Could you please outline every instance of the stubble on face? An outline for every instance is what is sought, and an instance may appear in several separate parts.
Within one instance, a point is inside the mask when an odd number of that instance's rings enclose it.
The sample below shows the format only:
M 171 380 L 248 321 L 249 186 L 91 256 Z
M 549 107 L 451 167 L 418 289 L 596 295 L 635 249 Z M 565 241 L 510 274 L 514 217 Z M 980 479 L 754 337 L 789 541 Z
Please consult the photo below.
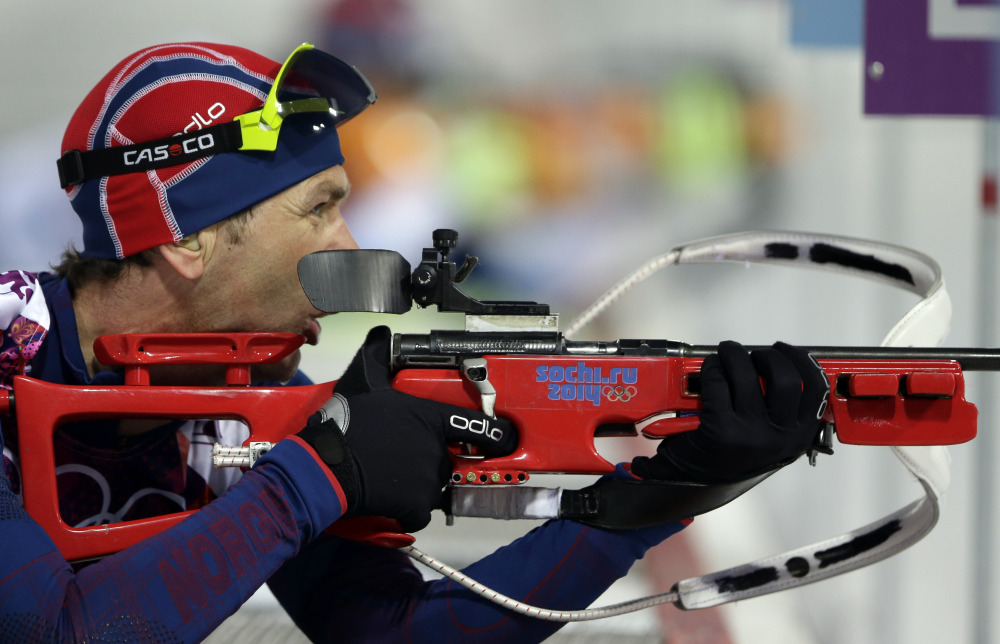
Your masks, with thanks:
M 249 216 L 240 223 L 238 239 L 220 230 L 216 247 L 200 288 L 202 296 L 196 299 L 197 314 L 192 316 L 194 331 L 239 332 L 279 332 L 300 334 L 310 345 L 318 342 L 320 327 L 317 319 L 324 315 L 310 303 L 298 280 L 297 267 L 299 260 L 307 254 L 321 250 L 358 248 L 339 210 L 351 187 L 343 168 L 338 166 L 324 171 L 253 207 Z M 300 359 L 299 351 L 295 352 L 278 363 L 253 366 L 253 377 L 283 382 L 295 375 Z

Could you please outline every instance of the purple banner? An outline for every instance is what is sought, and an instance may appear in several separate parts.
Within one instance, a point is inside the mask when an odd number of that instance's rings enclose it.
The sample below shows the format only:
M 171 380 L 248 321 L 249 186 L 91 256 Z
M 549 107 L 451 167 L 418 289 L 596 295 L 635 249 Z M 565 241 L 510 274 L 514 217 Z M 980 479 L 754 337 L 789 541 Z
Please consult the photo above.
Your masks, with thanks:
M 1000 11 L 993 2 L 964 0 L 867 0 L 865 14 L 865 113 L 892 115 L 988 115 L 994 113 L 995 61 L 996 40 L 984 37 L 982 31 L 993 13 Z M 932 17 L 937 23 L 930 25 Z

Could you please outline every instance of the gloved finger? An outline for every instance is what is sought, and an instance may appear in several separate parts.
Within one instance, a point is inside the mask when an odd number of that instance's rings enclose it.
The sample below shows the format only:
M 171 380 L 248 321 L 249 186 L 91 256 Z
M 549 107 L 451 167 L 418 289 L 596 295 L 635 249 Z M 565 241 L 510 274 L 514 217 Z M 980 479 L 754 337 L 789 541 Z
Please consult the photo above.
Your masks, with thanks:
M 467 443 L 477 446 L 485 456 L 500 456 L 512 453 L 517 445 L 517 433 L 513 425 L 505 419 L 489 417 L 482 412 L 439 403 L 444 422 L 445 441 Z
M 802 379 L 802 394 L 799 407 L 799 423 L 814 423 L 820 420 L 825 412 L 828 402 L 831 390 L 829 378 L 815 359 L 805 350 L 782 342 L 778 342 L 773 346 L 789 359 L 796 366 Z
M 764 379 L 766 391 L 764 395 L 765 407 L 771 421 L 781 427 L 795 427 L 799 420 L 800 401 L 803 386 L 802 379 L 796 366 L 786 355 L 774 348 L 765 348 L 752 351 L 751 359 L 759 374 Z
M 704 410 L 702 414 L 715 412 L 726 414 L 732 414 L 732 404 L 730 388 L 722 362 L 717 354 L 708 355 L 703 361 L 700 372 L 700 387 Z
M 749 352 L 739 343 L 732 341 L 722 341 L 718 347 L 718 355 L 724 369 L 729 386 L 733 411 L 738 415 L 748 415 L 759 416 L 764 413 L 763 393 L 760 384 L 758 373 L 751 360 Z
M 397 520 L 404 532 L 411 533 L 421 530 L 427 526 L 431 520 L 431 513 L 429 510 L 417 509 L 408 509 L 400 512 Z
M 630 470 L 636 476 L 645 480 L 685 480 L 685 473 L 691 465 L 689 463 L 686 467 L 677 463 L 672 453 L 672 448 L 684 443 L 681 449 L 686 450 L 690 449 L 690 431 L 679 434 L 669 435 L 662 439 L 658 446 L 656 455 L 652 457 L 644 456 L 637 456 L 632 459 Z
M 364 342 L 357 352 L 335 387 L 335 391 L 347 397 L 388 388 L 389 384 L 389 375 L 391 344 L 391 332 L 387 326 L 377 326 L 370 330 Z
M 439 501 L 451 474 L 451 463 L 442 444 L 435 465 L 422 470 L 422 475 L 411 479 L 401 479 L 401 483 L 407 487 L 408 494 L 396 493 L 394 500 L 397 505 L 396 517 L 404 531 L 409 533 L 419 531 L 428 525 L 431 519 L 431 511 L 440 505 Z M 426 458 L 430 461 L 430 456 L 421 454 L 404 456 L 397 454 L 392 458 Z

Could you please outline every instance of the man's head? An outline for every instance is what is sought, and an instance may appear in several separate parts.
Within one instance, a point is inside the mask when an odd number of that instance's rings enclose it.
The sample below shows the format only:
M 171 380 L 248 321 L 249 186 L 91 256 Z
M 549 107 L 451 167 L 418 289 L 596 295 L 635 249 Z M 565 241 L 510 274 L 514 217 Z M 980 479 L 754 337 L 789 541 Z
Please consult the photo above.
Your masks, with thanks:
M 311 305 L 297 282 L 296 264 L 302 256 L 318 250 L 357 247 L 339 211 L 349 188 L 335 127 L 375 101 L 374 91 L 354 68 L 304 44 L 282 65 L 242 48 L 198 43 L 150 47 L 122 61 L 90 92 L 69 123 L 59 164 L 60 178 L 84 226 L 84 248 L 76 258 L 71 252 L 58 270 L 73 283 L 81 344 L 86 354 L 92 335 L 133 332 L 294 332 L 316 342 L 320 312 Z M 271 369 L 279 380 L 294 373 L 294 360 Z
M 60 175 L 72 204 L 84 224 L 83 257 L 119 259 L 165 243 L 172 243 L 242 211 L 326 169 L 343 163 L 335 126 L 375 100 L 374 92 L 353 68 L 319 51 L 305 48 L 288 67 L 243 48 L 205 43 L 181 43 L 156 46 L 142 50 L 121 61 L 94 87 L 72 117 L 63 139 Z M 264 108 L 263 123 L 235 123 L 233 119 Z M 254 149 L 253 136 L 269 134 L 280 127 L 277 138 Z M 333 99 L 316 109 L 315 98 Z M 282 82 L 274 83 L 283 68 Z M 280 86 L 282 97 L 271 90 Z M 346 105 L 351 113 L 337 112 Z

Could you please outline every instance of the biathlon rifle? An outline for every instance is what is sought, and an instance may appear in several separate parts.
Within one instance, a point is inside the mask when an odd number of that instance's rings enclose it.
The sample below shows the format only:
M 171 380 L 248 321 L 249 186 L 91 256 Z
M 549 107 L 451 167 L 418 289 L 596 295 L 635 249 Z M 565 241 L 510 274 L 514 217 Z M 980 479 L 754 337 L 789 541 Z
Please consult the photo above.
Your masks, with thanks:
M 323 251 L 306 256 L 299 264 L 299 279 L 312 304 L 324 312 L 404 312 L 416 305 L 465 314 L 466 329 L 394 335 L 392 353 L 393 386 L 404 392 L 505 417 L 519 429 L 519 443 L 512 455 L 484 459 L 470 446 L 452 446 L 453 471 L 443 510 L 449 515 L 503 518 L 572 518 L 605 527 L 624 528 L 693 516 L 727 503 L 764 477 L 738 484 L 681 486 L 644 481 L 602 481 L 581 491 L 525 487 L 534 474 L 606 474 L 616 468 L 595 449 L 595 438 L 662 437 L 698 427 L 700 362 L 716 348 L 660 339 L 578 341 L 558 330 L 558 319 L 544 303 L 477 300 L 458 288 L 477 263 L 471 257 L 459 268 L 449 257 L 458 240 L 454 230 L 438 230 L 415 270 L 396 252 L 384 250 Z M 61 386 L 18 375 L 8 400 L 0 400 L 0 414 L 16 412 L 25 509 L 43 526 L 68 560 L 84 560 L 120 551 L 183 519 L 186 513 L 77 529 L 66 525 L 59 516 L 52 434 L 61 424 L 88 418 L 237 419 L 249 425 L 250 437 L 243 446 L 217 446 L 216 466 L 249 466 L 274 443 L 304 426 L 307 417 L 330 398 L 333 382 L 292 388 L 251 386 L 251 365 L 279 361 L 303 343 L 296 334 L 225 333 L 221 334 L 132 334 L 98 337 L 94 348 L 100 362 L 124 368 L 124 386 Z M 974 349 L 808 346 L 830 379 L 831 393 L 821 432 L 808 456 L 832 452 L 834 443 L 886 446 L 932 446 L 962 443 L 976 436 L 977 409 L 965 399 L 965 370 L 1000 370 L 1000 351 Z M 933 303 L 948 305 L 937 267 L 931 259 L 905 249 L 844 238 L 786 233 L 753 233 L 696 242 L 673 250 L 659 264 L 725 259 L 805 264 L 873 277 L 924 296 L 905 321 L 936 325 Z M 876 545 L 896 552 L 922 537 L 937 520 L 936 484 L 919 473 L 934 507 L 917 502 L 877 523 L 840 537 L 839 549 L 857 554 L 859 538 L 877 533 Z M 687 597 L 688 608 L 762 593 L 794 576 L 802 583 L 865 564 L 824 561 L 809 547 L 782 557 L 805 561 L 760 583 L 737 585 L 736 595 L 720 600 L 719 584 L 700 577 Z M 226 387 L 150 387 L 148 368 L 165 364 L 225 364 Z M 412 544 L 413 537 L 361 519 L 334 523 L 340 533 L 387 545 Z M 624 290 L 611 291 L 572 327 L 573 331 Z M 760 579 L 756 563 L 738 574 Z M 908 329 L 898 324 L 896 339 L 905 342 Z

